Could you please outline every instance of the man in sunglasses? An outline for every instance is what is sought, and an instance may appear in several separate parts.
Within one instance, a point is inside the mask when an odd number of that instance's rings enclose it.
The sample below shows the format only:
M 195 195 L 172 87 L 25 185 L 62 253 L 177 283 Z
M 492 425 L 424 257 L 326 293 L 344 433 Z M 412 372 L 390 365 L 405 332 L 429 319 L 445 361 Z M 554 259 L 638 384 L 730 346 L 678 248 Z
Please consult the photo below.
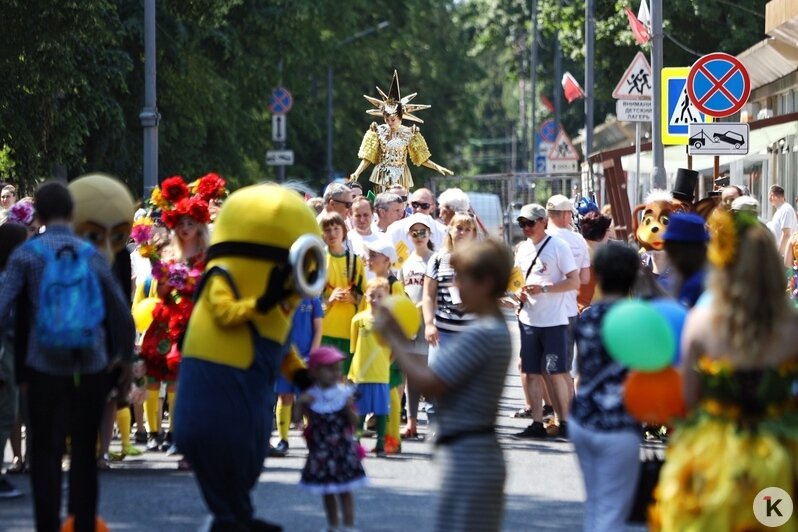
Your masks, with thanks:
M 397 260 L 394 264 L 394 268 L 398 269 L 409 256 L 414 247 L 406 224 L 407 218 L 392 223 L 387 232 L 389 239 L 394 243 L 397 254 Z M 435 200 L 431 191 L 425 188 L 421 188 L 412 193 L 410 204 L 413 214 L 422 214 L 434 219 Z M 441 249 L 447 230 L 446 226 L 436 220 L 433 220 L 431 230 L 430 241 L 433 245 L 435 250 Z
M 548 214 L 545 208 L 537 204 L 530 204 L 523 207 L 517 220 L 527 239 L 518 246 L 514 263 L 524 277 L 524 285 L 517 295 L 523 304 L 518 315 L 521 337 L 521 380 L 532 424 L 514 437 L 525 439 L 547 438 L 547 432 L 543 424 L 543 407 L 544 387 L 548 387 L 555 412 L 560 420 L 561 436 L 566 434 L 566 422 L 572 391 L 567 343 L 569 322 L 566 297 L 579 287 L 579 272 L 570 248 L 564 240 L 546 234 Z
M 340 183 L 330 183 L 325 190 L 323 197 L 324 209 L 322 212 L 336 212 L 346 221 L 353 201 L 353 195 L 351 189 L 345 185 Z M 321 219 L 322 214 L 320 213 L 317 218 L 317 222 Z

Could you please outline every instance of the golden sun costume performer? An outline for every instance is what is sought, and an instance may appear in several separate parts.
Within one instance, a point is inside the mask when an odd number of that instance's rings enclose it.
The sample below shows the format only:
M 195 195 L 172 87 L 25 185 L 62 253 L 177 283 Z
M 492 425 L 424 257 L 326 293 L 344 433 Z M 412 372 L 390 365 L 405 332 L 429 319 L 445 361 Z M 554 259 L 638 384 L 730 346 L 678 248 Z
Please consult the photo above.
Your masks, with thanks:
M 315 213 L 296 192 L 273 184 L 244 187 L 230 195 L 219 212 L 206 256 L 207 266 L 196 293 L 196 302 L 184 339 L 175 410 L 175 436 L 178 447 L 191 464 L 204 499 L 213 516 L 212 531 L 259 531 L 282 530 L 279 526 L 255 519 L 250 493 L 258 481 L 268 449 L 277 372 L 304 390 L 312 384 L 303 362 L 288 343 L 293 315 L 303 297 L 319 296 L 326 281 L 326 258 Z
M 433 162 L 426 142 L 417 126 L 408 127 L 402 124 L 403 118 L 418 123 L 424 122 L 412 113 L 431 107 L 423 104 L 410 104 L 417 92 L 401 98 L 398 74 L 395 70 L 388 95 L 377 87 L 381 99 L 363 95 L 376 108 L 366 111 L 371 115 L 383 117 L 385 124 L 372 123 L 368 131 L 364 135 L 358 154 L 360 164 L 350 177 L 350 181 L 357 181 L 362 172 L 370 165 L 374 165 L 370 181 L 376 185 L 379 190 L 386 189 L 394 184 L 401 184 L 407 191 L 413 187 L 413 181 L 407 162 L 407 156 L 417 166 L 425 166 L 438 172 L 442 175 L 453 175 L 451 171 Z

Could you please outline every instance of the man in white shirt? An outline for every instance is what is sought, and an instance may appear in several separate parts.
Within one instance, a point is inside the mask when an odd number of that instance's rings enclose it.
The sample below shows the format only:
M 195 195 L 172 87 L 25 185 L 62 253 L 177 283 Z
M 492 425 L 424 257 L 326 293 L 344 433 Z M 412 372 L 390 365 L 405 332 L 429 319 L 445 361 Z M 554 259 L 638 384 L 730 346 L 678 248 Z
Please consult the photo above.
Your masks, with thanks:
M 364 247 L 364 242 L 375 240 L 379 237 L 372 229 L 372 222 L 373 212 L 371 204 L 366 197 L 360 196 L 353 201 L 350 219 L 353 230 L 347 232 L 347 246 L 351 251 L 365 260 L 367 251 Z
M 771 220 L 767 225 L 773 234 L 780 253 L 783 258 L 788 242 L 793 232 L 795 232 L 797 223 L 795 210 L 785 199 L 784 189 L 778 185 L 771 185 L 768 200 L 776 209 Z
M 572 253 L 579 272 L 579 285 L 586 284 L 590 282 L 590 260 L 589 249 L 585 240 L 582 235 L 574 231 L 572 224 L 574 207 L 570 199 L 562 195 L 554 195 L 547 202 L 546 206 L 548 218 L 547 234 L 559 238 L 567 243 Z M 569 321 L 569 330 L 568 345 L 570 366 L 573 362 L 574 348 L 575 342 L 573 332 L 578 315 L 577 300 L 577 290 L 566 293 L 566 303 Z
M 372 226 L 372 231 L 380 233 L 385 233 L 390 225 L 400 219 L 404 216 L 404 205 L 400 196 L 389 192 L 384 192 L 376 196 L 374 203 L 374 209 L 377 215 L 377 222 Z
M 518 221 L 527 239 L 517 247 L 515 262 L 525 279 L 523 287 L 518 295 L 522 302 L 522 307 L 518 317 L 521 335 L 521 377 L 527 401 L 530 406 L 532 422 L 523 432 L 514 435 L 519 438 L 546 438 L 547 434 L 543 424 L 543 412 L 544 378 L 550 392 L 554 409 L 560 421 L 560 431 L 563 436 L 567 434 L 567 420 L 571 399 L 571 381 L 567 343 L 569 322 L 567 301 L 569 294 L 577 289 L 579 284 L 579 271 L 569 247 L 563 240 L 546 234 L 547 213 L 545 208 L 537 204 L 529 204 L 522 207 Z

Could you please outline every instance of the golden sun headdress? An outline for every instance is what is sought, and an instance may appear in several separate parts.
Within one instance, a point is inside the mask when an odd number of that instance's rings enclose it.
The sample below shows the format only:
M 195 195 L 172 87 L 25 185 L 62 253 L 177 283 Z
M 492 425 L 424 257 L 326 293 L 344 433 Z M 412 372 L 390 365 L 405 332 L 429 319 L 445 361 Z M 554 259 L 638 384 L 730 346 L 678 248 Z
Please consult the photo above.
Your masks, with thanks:
M 367 114 L 375 116 L 391 115 L 398 114 L 404 119 L 409 120 L 423 124 L 423 120 L 417 117 L 412 113 L 430 108 L 430 105 L 418 104 L 409 104 L 416 97 L 417 92 L 401 98 L 398 74 L 395 69 L 393 76 L 391 85 L 387 95 L 383 90 L 376 86 L 378 92 L 382 99 L 370 97 L 364 94 L 364 98 L 376 108 L 367 110 Z

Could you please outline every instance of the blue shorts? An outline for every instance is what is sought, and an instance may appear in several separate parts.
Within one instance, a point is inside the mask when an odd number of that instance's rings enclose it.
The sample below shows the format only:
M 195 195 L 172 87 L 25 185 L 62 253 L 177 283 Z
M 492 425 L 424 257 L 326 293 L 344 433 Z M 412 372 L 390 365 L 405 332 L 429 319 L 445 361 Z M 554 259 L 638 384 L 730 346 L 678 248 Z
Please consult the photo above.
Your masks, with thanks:
M 356 404 L 359 416 L 364 416 L 370 413 L 380 416 L 389 414 L 390 406 L 389 383 L 361 383 L 357 385 Z
M 295 385 L 286 379 L 281 375 L 279 375 L 276 381 L 275 386 L 275 393 L 279 395 L 290 394 L 298 395 L 302 392 Z
M 550 375 L 570 372 L 571 358 L 568 353 L 567 343 L 569 325 L 546 327 L 537 327 L 524 324 L 519 321 L 521 341 L 520 353 L 522 372 L 528 374 L 545 374 Z

